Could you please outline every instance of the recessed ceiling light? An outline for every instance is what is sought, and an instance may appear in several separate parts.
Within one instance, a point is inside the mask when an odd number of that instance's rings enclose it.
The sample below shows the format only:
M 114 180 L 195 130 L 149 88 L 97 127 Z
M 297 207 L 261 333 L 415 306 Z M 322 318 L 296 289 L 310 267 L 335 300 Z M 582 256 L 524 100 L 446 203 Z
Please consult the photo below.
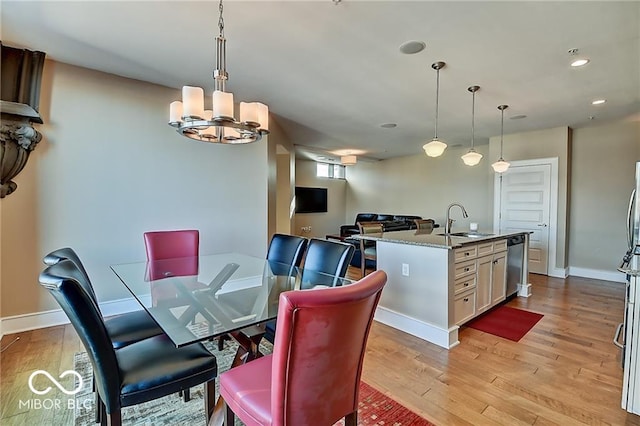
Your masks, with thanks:
M 406 54 L 415 54 L 420 52 L 426 48 L 426 43 L 419 41 L 412 40 L 404 43 L 399 47 L 400 52 Z
M 510 119 L 515 120 L 523 119 L 527 117 L 526 115 L 522 114 L 520 115 L 511 116 Z
M 397 127 L 397 124 L 395 123 L 384 123 L 380 125 L 380 127 L 385 128 L 393 128 Z
M 580 67 L 585 65 L 590 62 L 590 60 L 585 58 L 581 58 L 583 59 L 578 59 L 574 60 L 571 64 L 572 67 Z
M 603 104 L 607 101 L 604 99 L 600 99 L 592 101 L 592 105 L 598 105 Z

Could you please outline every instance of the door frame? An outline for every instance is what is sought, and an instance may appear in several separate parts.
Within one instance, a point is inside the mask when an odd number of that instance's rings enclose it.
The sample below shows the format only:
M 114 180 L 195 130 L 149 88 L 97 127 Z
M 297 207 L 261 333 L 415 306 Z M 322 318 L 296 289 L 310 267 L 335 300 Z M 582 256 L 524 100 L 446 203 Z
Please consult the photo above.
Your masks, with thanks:
M 527 160 L 512 161 L 510 167 L 545 165 L 550 165 L 550 169 L 549 232 L 547 259 L 547 275 L 560 278 L 567 278 L 564 269 L 557 269 L 556 258 L 558 223 L 558 157 Z M 501 198 L 502 186 L 502 174 L 495 173 L 494 180 L 494 207 L 493 214 L 494 230 L 499 232 L 500 226 Z

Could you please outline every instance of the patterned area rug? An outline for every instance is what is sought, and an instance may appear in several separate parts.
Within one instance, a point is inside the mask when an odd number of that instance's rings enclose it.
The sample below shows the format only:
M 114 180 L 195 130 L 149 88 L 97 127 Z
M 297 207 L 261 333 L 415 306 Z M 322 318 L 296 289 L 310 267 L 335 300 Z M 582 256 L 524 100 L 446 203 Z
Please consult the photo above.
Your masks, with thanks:
M 203 386 L 191 388 L 191 400 L 186 403 L 176 394 L 138 405 L 124 408 L 122 412 L 124 425 L 146 426 L 167 425 L 206 425 L 206 417 L 204 413 Z M 428 426 L 432 424 L 390 398 L 365 383 L 361 381 L 359 409 L 359 425 L 366 426 Z M 83 377 L 83 388 L 75 397 L 75 426 L 94 426 L 94 396 L 91 390 L 92 368 L 86 352 L 75 353 L 74 362 L 74 369 Z M 217 342 L 205 342 L 204 344 L 217 358 L 219 373 L 228 370 L 234 358 L 237 344 L 233 342 L 225 342 L 225 349 L 219 353 L 217 349 Z M 261 352 L 266 354 L 272 352 L 272 344 L 263 340 L 260 346 Z M 236 419 L 236 426 L 240 426 L 244 424 Z M 218 388 L 218 381 L 216 381 L 216 395 L 219 395 Z M 335 425 L 344 425 L 342 421 Z

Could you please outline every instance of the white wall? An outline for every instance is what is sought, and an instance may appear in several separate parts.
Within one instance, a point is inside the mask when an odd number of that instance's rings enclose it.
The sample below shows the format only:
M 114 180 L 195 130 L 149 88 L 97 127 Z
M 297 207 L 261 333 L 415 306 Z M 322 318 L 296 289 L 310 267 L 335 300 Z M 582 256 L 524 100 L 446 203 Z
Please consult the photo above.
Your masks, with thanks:
M 109 268 L 109 264 L 145 260 L 143 232 L 150 230 L 193 228 L 200 230 L 200 253 L 235 251 L 263 257 L 267 244 L 267 141 L 244 146 L 221 146 L 193 141 L 180 136 L 166 124 L 169 102 L 180 97 L 180 91 L 50 61 L 45 64 L 40 108 L 45 124 L 38 127 L 44 136 L 22 173 L 17 178 L 18 190 L 2 200 L 1 235 L 1 296 L 2 315 L 6 317 L 57 308 L 56 302 L 38 285 L 38 275 L 42 268 L 42 257 L 51 250 L 65 246 L 74 247 L 85 263 L 101 301 L 127 297 L 127 293 Z

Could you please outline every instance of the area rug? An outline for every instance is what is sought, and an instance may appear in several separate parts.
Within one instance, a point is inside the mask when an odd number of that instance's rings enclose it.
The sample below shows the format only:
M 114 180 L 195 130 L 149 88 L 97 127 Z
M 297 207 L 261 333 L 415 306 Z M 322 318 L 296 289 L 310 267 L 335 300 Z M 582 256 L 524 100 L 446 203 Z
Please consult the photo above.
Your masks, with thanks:
M 544 315 L 502 305 L 493 309 L 468 323 L 467 326 L 475 329 L 501 337 L 518 342 Z
M 145 403 L 122 409 L 123 425 L 147 426 L 166 425 L 206 425 L 203 397 L 203 386 L 198 386 L 190 389 L 191 400 L 186 403 L 176 394 Z M 364 426 L 430 426 L 434 425 L 362 381 L 360 386 L 358 424 Z M 92 368 L 86 352 L 75 353 L 74 362 L 74 369 L 83 377 L 83 388 L 75 397 L 75 426 L 94 426 L 94 396 L 91 390 Z M 217 342 L 205 342 L 205 346 L 216 356 L 220 373 L 228 370 L 235 354 L 237 344 L 226 342 L 224 350 L 220 352 L 216 348 Z M 271 353 L 272 347 L 268 341 L 260 345 L 261 353 Z M 244 425 L 236 418 L 236 426 Z M 216 381 L 216 395 L 219 395 L 218 388 L 218 381 Z M 341 420 L 336 426 L 345 424 Z

